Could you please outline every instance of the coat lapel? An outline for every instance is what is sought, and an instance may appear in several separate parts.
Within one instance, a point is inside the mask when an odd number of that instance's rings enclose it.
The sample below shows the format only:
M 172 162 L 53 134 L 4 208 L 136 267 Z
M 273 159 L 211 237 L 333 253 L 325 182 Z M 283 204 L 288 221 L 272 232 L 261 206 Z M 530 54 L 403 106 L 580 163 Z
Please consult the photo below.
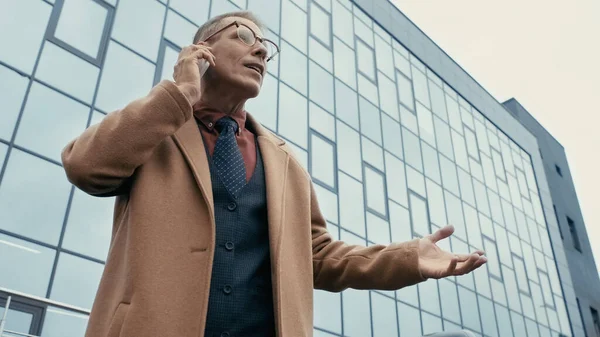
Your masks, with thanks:
M 208 161 L 202 137 L 195 119 L 192 116 L 174 135 L 175 141 L 182 152 L 191 169 L 195 179 L 199 187 L 211 213 L 211 216 L 214 220 L 214 207 L 211 178 Z
M 254 129 L 256 133 L 265 171 L 265 179 L 267 195 L 267 206 L 270 246 L 273 259 L 277 261 L 279 253 L 284 212 L 284 202 L 287 173 L 287 167 L 289 159 L 289 154 L 281 147 L 286 143 L 284 141 L 266 129 L 249 114 L 247 114 L 247 120 Z

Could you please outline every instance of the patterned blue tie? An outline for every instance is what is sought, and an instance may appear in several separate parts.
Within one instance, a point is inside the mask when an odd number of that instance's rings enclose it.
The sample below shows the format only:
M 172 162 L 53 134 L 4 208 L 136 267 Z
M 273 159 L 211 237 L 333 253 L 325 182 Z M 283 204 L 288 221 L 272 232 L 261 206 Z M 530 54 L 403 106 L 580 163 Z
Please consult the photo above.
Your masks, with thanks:
M 219 136 L 217 140 L 213 154 L 213 161 L 216 167 L 222 182 L 230 194 L 236 199 L 239 192 L 246 183 L 246 170 L 243 158 L 236 141 L 235 134 L 238 128 L 236 121 L 229 117 L 223 117 L 217 121 L 215 126 L 219 132 Z

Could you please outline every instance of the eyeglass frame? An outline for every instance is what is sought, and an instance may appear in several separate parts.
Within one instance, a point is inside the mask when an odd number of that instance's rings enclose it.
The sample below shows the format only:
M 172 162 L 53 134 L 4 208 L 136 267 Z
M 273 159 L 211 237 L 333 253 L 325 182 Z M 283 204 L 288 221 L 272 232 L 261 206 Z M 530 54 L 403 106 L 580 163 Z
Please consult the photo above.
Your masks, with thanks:
M 203 42 L 207 42 L 211 38 L 232 26 L 236 25 L 236 29 L 239 29 L 240 26 L 244 26 L 250 30 L 254 36 L 255 40 L 254 44 L 249 46 L 251 47 L 255 45 L 258 40 L 262 45 L 266 41 L 274 45 L 276 49 L 275 53 L 267 58 L 265 62 L 269 62 L 274 57 L 280 53 L 280 48 L 276 43 L 269 39 L 262 37 L 258 36 L 254 30 L 247 25 L 239 22 L 236 20 L 231 23 L 220 29 L 203 40 Z M 238 39 L 241 39 L 238 32 Z M 244 41 L 242 39 L 242 42 L 247 45 Z

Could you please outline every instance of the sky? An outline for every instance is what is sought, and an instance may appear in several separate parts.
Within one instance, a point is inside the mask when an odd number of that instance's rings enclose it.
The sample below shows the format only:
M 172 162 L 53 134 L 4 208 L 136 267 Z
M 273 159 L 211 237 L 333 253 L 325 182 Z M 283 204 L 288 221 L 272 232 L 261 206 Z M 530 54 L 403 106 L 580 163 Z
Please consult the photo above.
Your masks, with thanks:
M 600 208 L 597 202 L 597 195 L 600 191 L 600 161 L 598 149 L 600 145 L 600 1 L 594 0 L 507 0 L 497 1 L 475 0 L 391 0 L 399 9 L 441 48 L 475 79 L 500 103 L 514 97 L 564 146 L 598 271 L 600 268 Z

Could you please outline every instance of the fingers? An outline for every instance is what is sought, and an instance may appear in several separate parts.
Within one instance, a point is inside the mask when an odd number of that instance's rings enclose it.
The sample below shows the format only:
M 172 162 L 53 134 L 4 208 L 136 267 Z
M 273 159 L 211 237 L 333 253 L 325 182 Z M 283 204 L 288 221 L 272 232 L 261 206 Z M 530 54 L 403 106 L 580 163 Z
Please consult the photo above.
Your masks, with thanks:
M 478 253 L 482 251 L 477 252 L 469 255 L 465 262 L 461 262 L 455 269 L 453 275 L 457 276 L 459 275 L 463 275 L 472 271 L 478 268 L 482 265 L 487 262 L 487 258 L 481 254 Z M 461 257 L 464 258 L 464 256 Z
M 204 59 L 209 62 L 212 66 L 216 66 L 216 58 L 212 52 L 212 48 L 208 46 L 203 44 L 201 41 L 200 43 L 184 47 L 181 51 L 179 55 L 179 60 L 190 57 L 197 59 Z
M 432 234 L 427 237 L 434 243 L 446 238 L 453 234 L 455 228 L 451 225 L 444 226 L 446 227 L 441 228 Z

